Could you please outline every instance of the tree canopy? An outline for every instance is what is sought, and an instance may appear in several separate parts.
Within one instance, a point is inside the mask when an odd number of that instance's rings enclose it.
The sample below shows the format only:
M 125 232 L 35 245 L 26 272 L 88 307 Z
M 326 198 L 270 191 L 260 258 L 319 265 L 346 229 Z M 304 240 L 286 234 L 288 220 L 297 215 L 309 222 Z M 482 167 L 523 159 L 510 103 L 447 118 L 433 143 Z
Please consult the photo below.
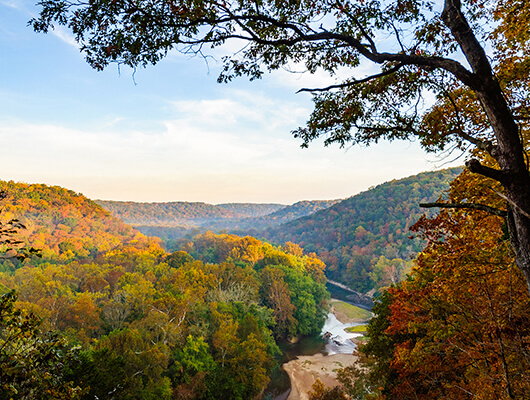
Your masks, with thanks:
M 370 322 L 368 328 L 369 341 L 360 347 L 360 364 L 345 368 L 339 375 L 345 391 L 355 399 L 441 399 L 526 399 L 530 388 L 529 370 L 530 320 L 529 310 L 530 300 L 523 275 L 514 263 L 505 224 L 500 217 L 481 211 L 444 210 L 434 218 L 421 218 L 414 228 L 430 242 L 418 257 L 411 276 L 383 294 L 372 311 L 377 315 Z M 466 171 L 451 184 L 450 200 L 456 202 L 464 199 L 475 202 L 481 201 L 496 205 L 503 200 L 483 189 L 495 183 Z
M 500 211 L 506 213 L 517 263 L 530 283 L 530 182 L 522 136 L 527 129 L 528 111 L 529 21 L 527 0 L 446 0 L 442 2 L 422 0 L 353 1 L 343 0 L 290 0 L 286 1 L 266 0 L 100 0 L 96 1 L 64 0 L 42 0 L 40 15 L 31 22 L 35 30 L 46 32 L 56 24 L 69 26 L 89 62 L 95 69 L 102 69 L 114 61 L 134 67 L 157 63 L 173 49 L 186 53 L 205 54 L 209 47 L 214 48 L 233 40 L 241 44 L 240 50 L 226 56 L 219 82 L 225 82 L 239 76 L 261 78 L 264 72 L 298 64 L 311 73 L 322 70 L 344 78 L 326 88 L 302 88 L 314 94 L 314 110 L 305 126 L 293 132 L 306 145 L 315 138 L 324 137 L 326 144 L 373 143 L 383 139 L 416 139 L 429 151 L 473 148 L 492 155 L 494 162 L 486 166 L 473 157 L 467 163 L 469 169 L 500 182 L 507 202 Z M 365 62 L 373 62 L 375 70 L 371 76 L 363 76 L 355 69 Z M 434 105 L 426 99 L 434 97 Z

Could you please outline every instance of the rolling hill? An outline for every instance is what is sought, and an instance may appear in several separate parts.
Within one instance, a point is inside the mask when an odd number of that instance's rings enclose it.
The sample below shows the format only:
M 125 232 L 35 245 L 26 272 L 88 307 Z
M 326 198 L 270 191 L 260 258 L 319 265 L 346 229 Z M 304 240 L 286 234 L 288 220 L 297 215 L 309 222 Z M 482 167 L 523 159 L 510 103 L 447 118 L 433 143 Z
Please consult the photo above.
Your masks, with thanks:
M 214 205 L 202 203 L 145 203 L 97 201 L 115 216 L 134 226 L 144 234 L 161 238 L 165 241 L 168 249 L 176 249 L 178 240 L 211 230 L 215 232 L 226 232 L 263 238 L 280 245 L 291 241 L 303 247 L 306 253 L 315 253 L 326 262 L 328 278 L 346 285 L 359 292 L 366 293 L 403 279 L 412 266 L 412 259 L 424 246 L 419 238 L 412 238 L 409 229 L 423 214 L 432 215 L 437 211 L 419 209 L 419 203 L 436 200 L 449 186 L 450 181 L 461 172 L 461 167 L 437 171 L 423 173 L 406 178 L 384 183 L 344 200 L 310 201 L 301 201 L 287 207 L 277 204 L 245 204 L 237 203 Z
M 423 244 L 419 238 L 411 238 L 409 229 L 419 218 L 423 214 L 431 215 L 436 211 L 420 209 L 419 202 L 435 201 L 449 186 L 450 181 L 460 173 L 461 167 L 431 172 L 426 172 L 403 179 L 391 181 L 377 186 L 318 212 L 266 230 L 261 235 L 276 243 L 294 242 L 303 247 L 306 252 L 315 252 L 327 264 L 327 276 L 356 290 L 366 292 L 381 286 L 385 286 L 402 278 L 410 267 L 410 260 L 422 249 Z
M 73 260 L 93 258 L 101 253 L 117 247 L 144 240 L 149 240 L 144 235 L 115 217 L 91 200 L 82 195 L 60 187 L 41 184 L 31 184 L 0 181 L 0 191 L 7 193 L 7 198 L 2 201 L 2 210 L 0 217 L 3 222 L 15 218 L 25 225 L 26 229 L 21 229 L 17 237 L 28 245 L 42 250 L 42 263 L 51 260 L 57 262 L 68 262 Z M 4 267 L 9 268 L 14 261 L 4 261 Z
M 204 232 L 208 230 L 217 231 L 225 230 L 238 231 L 262 230 L 274 226 L 308 215 L 337 203 L 339 200 L 307 201 L 301 201 L 289 206 L 278 204 L 231 203 L 215 205 L 204 203 L 172 202 L 164 203 L 145 203 L 96 200 L 101 206 L 126 223 L 134 226 L 139 230 L 147 234 L 161 237 L 165 240 L 174 240 L 192 233 Z

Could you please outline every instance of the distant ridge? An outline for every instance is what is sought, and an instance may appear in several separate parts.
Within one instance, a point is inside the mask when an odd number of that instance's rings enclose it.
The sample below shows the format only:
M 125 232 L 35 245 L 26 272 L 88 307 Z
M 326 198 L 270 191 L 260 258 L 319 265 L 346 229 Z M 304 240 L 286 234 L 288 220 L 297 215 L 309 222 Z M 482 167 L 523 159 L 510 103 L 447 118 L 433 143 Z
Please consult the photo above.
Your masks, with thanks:
M 328 207 L 338 202 L 338 200 L 301 201 L 289 206 L 272 203 L 230 203 L 214 205 L 200 202 L 183 202 L 147 203 L 124 201 L 116 201 L 96 200 L 97 203 L 127 224 L 131 224 L 144 232 L 152 233 L 165 231 L 165 237 L 182 237 L 188 229 L 203 228 L 199 231 L 210 230 L 218 231 L 223 229 L 236 230 L 262 229 L 281 224 Z
M 235 213 L 243 217 L 259 217 L 274 213 L 275 212 L 286 207 L 284 204 L 268 203 L 261 204 L 257 203 L 225 203 L 223 204 L 217 204 L 216 206 Z
M 276 243 L 281 244 L 289 241 L 299 244 L 307 252 L 316 252 L 326 263 L 328 277 L 361 292 L 365 292 L 390 283 L 393 279 L 397 280 L 410 266 L 411 259 L 423 248 L 423 244 L 419 238 L 412 238 L 409 229 L 423 214 L 432 215 L 437 211 L 421 209 L 418 203 L 434 201 L 449 188 L 449 183 L 461 172 L 462 168 L 452 168 L 438 171 L 422 173 L 409 177 L 384 183 L 318 212 L 268 229 L 260 234 Z
M 97 201 L 100 205 L 125 222 L 130 224 L 146 235 L 162 238 L 169 250 L 178 248 L 178 240 L 185 237 L 189 238 L 208 230 L 254 236 L 282 245 L 286 242 L 294 242 L 303 247 L 306 253 L 314 252 L 327 264 L 327 277 L 365 294 L 404 278 L 411 267 L 412 259 L 424 246 L 420 238 L 412 238 L 409 229 L 423 214 L 434 215 L 436 210 L 420 209 L 419 203 L 434 201 L 449 188 L 449 183 L 462 171 L 460 167 L 430 172 L 426 172 L 380 184 L 345 200 L 301 201 L 289 206 L 278 204 L 231 203 L 215 205 L 200 203 L 172 202 L 168 203 L 148 203 Z
M 94 201 L 124 222 L 133 225 L 169 226 L 190 225 L 196 225 L 208 220 L 235 218 L 241 217 L 238 213 L 226 208 L 201 202 L 157 202 L 149 203 L 126 201 L 118 201 L 96 200 Z

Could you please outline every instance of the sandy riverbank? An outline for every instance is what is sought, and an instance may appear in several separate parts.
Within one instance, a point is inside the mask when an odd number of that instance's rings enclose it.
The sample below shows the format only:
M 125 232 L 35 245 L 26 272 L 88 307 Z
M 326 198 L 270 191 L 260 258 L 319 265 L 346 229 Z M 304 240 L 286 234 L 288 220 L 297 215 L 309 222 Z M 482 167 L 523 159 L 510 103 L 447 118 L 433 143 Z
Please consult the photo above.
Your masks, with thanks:
M 291 392 L 286 400 L 306 400 L 309 398 L 308 393 L 312 388 L 313 383 L 318 379 L 330 388 L 339 385 L 336 376 L 336 371 L 341 368 L 351 365 L 356 361 L 357 357 L 350 353 L 345 353 L 326 355 L 319 353 L 319 354 L 308 356 L 300 356 L 296 359 L 284 364 L 283 368 L 289 376 L 291 383 Z M 342 324 L 366 322 L 366 318 L 370 315 L 365 313 L 353 312 L 336 300 L 332 299 L 331 306 L 331 312 Z M 355 338 L 350 340 L 355 342 Z
M 291 391 L 287 400 L 307 400 L 309 397 L 307 393 L 311 388 L 314 382 L 318 379 L 323 382 L 325 386 L 332 387 L 337 386 L 338 382 L 336 378 L 336 370 L 352 364 L 356 361 L 356 357 L 351 354 L 337 354 L 329 355 L 317 354 L 310 356 L 302 356 L 283 365 L 284 370 L 287 372 L 291 381 Z

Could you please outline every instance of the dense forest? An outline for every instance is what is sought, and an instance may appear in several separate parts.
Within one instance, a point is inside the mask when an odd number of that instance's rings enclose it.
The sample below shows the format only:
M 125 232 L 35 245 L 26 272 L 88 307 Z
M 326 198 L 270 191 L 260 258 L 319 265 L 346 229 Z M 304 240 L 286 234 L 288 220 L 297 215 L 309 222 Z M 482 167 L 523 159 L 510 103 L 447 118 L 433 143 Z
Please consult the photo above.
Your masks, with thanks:
M 404 278 L 412 264 L 412 260 L 422 249 L 425 243 L 420 237 L 411 238 L 410 227 L 423 215 L 433 215 L 434 211 L 420 208 L 419 204 L 423 202 L 434 201 L 447 190 L 452 179 L 461 172 L 461 168 L 453 168 L 438 171 L 422 173 L 407 178 L 384 183 L 309 216 L 292 221 L 278 227 L 267 230 L 263 235 L 277 244 L 289 241 L 299 244 L 307 253 L 314 252 L 327 264 L 327 276 L 331 279 L 339 281 L 360 292 L 366 292 L 395 283 Z
M 453 209 L 443 211 L 431 218 L 422 217 L 412 228 L 428 242 L 427 246 L 420 254 L 410 277 L 385 291 L 373 309 L 377 316 L 371 320 L 368 329 L 369 342 L 359 348 L 360 363 L 342 370 L 341 375 L 342 386 L 334 391 L 335 397 L 323 397 L 332 390 L 321 388 L 312 399 L 342 399 L 338 391 L 360 399 L 492 399 L 500 400 L 528 399 L 530 391 L 530 297 L 523 274 L 514 262 L 514 255 L 510 245 L 506 224 L 502 217 L 478 210 Z M 493 181 L 464 171 L 452 184 L 447 203 L 488 205 L 501 210 L 505 207 L 504 199 L 495 192 L 500 186 Z
M 260 238 L 262 230 L 308 215 L 331 206 L 340 200 L 301 201 L 289 206 L 277 204 L 230 203 L 214 205 L 202 203 L 173 202 L 167 203 L 148 203 L 126 202 L 95 200 L 99 204 L 113 215 L 146 235 L 160 238 L 164 241 L 166 249 L 171 250 L 178 249 L 178 240 L 184 238 L 191 238 L 196 235 L 203 234 L 208 231 L 233 233 L 242 236 L 249 235 Z
M 342 283 L 359 292 L 366 293 L 399 281 L 410 271 L 412 260 L 424 246 L 424 242 L 420 237 L 413 238 L 409 229 L 423 214 L 432 215 L 435 211 L 419 208 L 419 202 L 434 201 L 449 188 L 449 182 L 460 172 L 461 167 L 431 172 L 426 172 L 403 179 L 384 183 L 345 200 L 315 201 L 301 201 L 263 216 L 242 218 L 226 215 L 222 218 L 210 219 L 208 212 L 201 214 L 201 207 L 194 209 L 193 219 L 190 215 L 187 224 L 201 222 L 202 226 L 161 226 L 158 221 L 182 218 L 184 207 L 177 212 L 172 207 L 189 203 L 157 203 L 99 202 L 116 216 L 124 219 L 134 215 L 134 219 L 125 219 L 126 222 L 141 221 L 149 224 L 136 226 L 143 234 L 162 238 L 168 249 L 177 249 L 181 238 L 190 238 L 209 229 L 220 232 L 224 230 L 238 235 L 260 237 L 278 244 L 289 242 L 298 243 L 307 254 L 316 253 L 327 265 L 326 273 L 329 278 Z M 251 210 L 255 207 L 263 212 L 268 210 L 265 205 L 245 206 L 234 204 L 227 208 L 230 212 L 242 214 L 242 209 Z M 164 204 L 168 205 L 163 212 L 158 209 Z
M 273 369 L 277 368 L 278 342 L 321 331 L 325 319 L 329 295 L 325 288 L 324 263 L 315 257 L 304 255 L 300 247 L 291 243 L 276 247 L 253 238 L 208 233 L 182 243 L 182 250 L 166 254 L 158 239 L 146 237 L 113 217 L 95 203 L 76 193 L 56 187 L 2 182 L 2 188 L 9 191 L 1 215 L 5 222 L 16 218 L 23 224 L 13 235 L 22 238 L 26 245 L 42 249 L 41 256 L 25 260 L 6 259 L 1 262 L 0 289 L 4 295 L 0 303 L 1 341 L 0 362 L 2 398 L 47 398 L 186 399 L 249 399 L 260 393 L 268 382 Z
M 173 202 L 163 203 L 144 203 L 95 200 L 102 207 L 124 222 L 133 226 L 142 232 L 151 235 L 160 237 L 167 241 L 181 238 L 210 230 L 215 231 L 226 230 L 246 233 L 250 232 L 255 233 L 260 230 L 281 224 L 316 212 L 329 207 L 340 200 L 325 200 L 301 201 L 289 206 L 271 203 L 230 203 L 214 205 L 203 203 Z
M 189 202 L 144 203 L 138 202 L 127 202 L 97 200 L 96 202 L 115 216 L 127 224 L 136 225 L 158 225 L 162 226 L 195 225 L 199 226 L 200 223 L 205 221 L 239 217 L 240 215 L 234 207 L 221 207 L 209 204 L 197 202 L 193 203 Z

